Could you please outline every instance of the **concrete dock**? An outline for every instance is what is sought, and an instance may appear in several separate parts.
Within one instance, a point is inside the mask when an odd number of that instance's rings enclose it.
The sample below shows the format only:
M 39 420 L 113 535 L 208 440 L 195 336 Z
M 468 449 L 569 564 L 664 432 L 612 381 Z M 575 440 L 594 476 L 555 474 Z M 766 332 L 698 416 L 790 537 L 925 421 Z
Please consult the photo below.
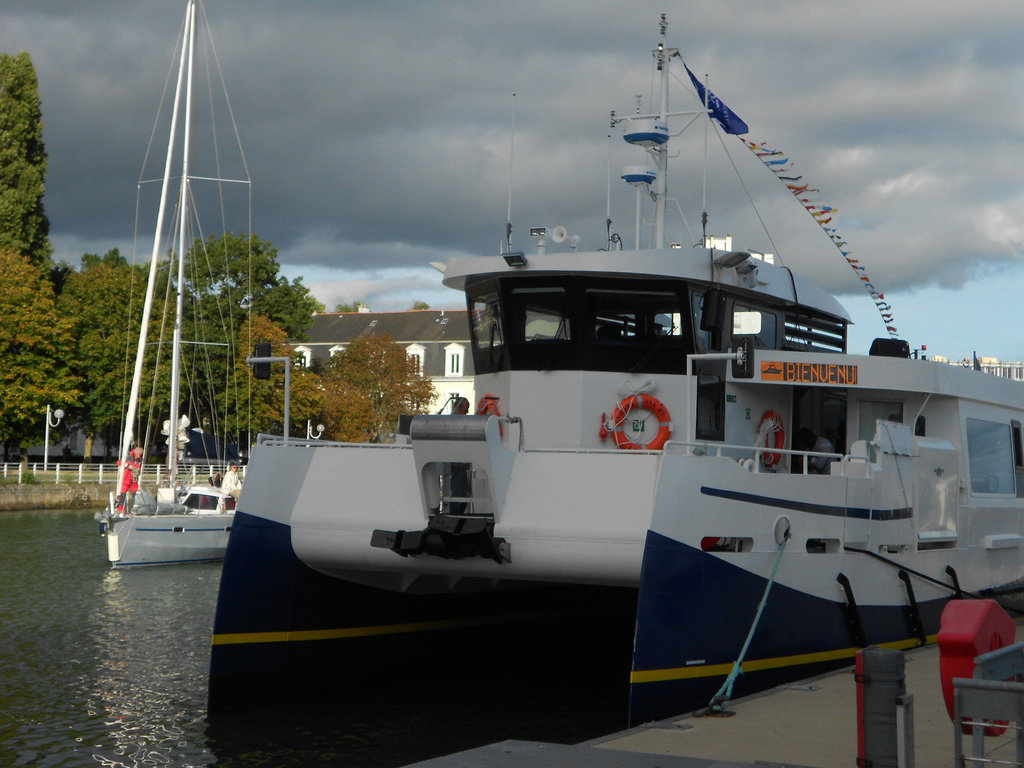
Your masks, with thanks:
M 573 746 L 520 741 L 508 741 L 414 764 L 416 768 L 533 768 L 542 766 L 612 768 L 721 768 L 758 765 L 827 768 L 850 768 L 857 765 L 857 689 L 853 667 L 731 702 L 727 708 L 731 716 L 698 717 L 690 714 L 644 725 Z M 905 692 L 913 697 L 913 762 L 906 768 L 929 768 L 954 764 L 954 727 L 945 705 L 939 679 L 939 647 L 934 644 L 905 652 Z M 1010 730 L 1003 739 L 986 741 L 1002 744 L 991 757 L 1014 762 L 1013 735 Z M 1024 640 L 1024 633 L 1018 624 L 1017 640 Z M 970 754 L 969 741 L 965 738 L 964 753 Z

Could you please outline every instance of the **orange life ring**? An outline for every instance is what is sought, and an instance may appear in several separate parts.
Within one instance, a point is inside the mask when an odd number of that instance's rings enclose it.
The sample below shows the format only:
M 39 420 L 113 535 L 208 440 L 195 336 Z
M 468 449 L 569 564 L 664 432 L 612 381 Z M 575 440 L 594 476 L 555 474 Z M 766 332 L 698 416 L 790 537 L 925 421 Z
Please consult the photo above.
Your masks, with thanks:
M 769 449 L 784 449 L 786 438 L 782 414 L 774 410 L 769 410 L 764 413 L 755 438 L 755 447 Z M 773 468 L 781 462 L 783 454 L 766 450 L 761 452 L 761 463 L 767 468 Z
M 603 419 L 599 434 L 603 441 L 610 432 L 618 449 L 629 450 L 661 450 L 671 436 L 672 430 L 671 417 L 666 407 L 657 399 L 648 395 L 637 394 L 624 398 L 614 409 L 610 424 Z M 646 410 L 658 417 L 659 430 L 652 439 L 644 445 L 632 441 L 626 434 L 623 425 L 629 413 L 635 409 Z
M 476 411 L 478 415 L 493 415 L 499 418 L 499 434 L 503 435 L 503 428 L 500 418 L 501 414 L 498 404 L 500 397 L 489 393 L 482 396 L 478 401 Z

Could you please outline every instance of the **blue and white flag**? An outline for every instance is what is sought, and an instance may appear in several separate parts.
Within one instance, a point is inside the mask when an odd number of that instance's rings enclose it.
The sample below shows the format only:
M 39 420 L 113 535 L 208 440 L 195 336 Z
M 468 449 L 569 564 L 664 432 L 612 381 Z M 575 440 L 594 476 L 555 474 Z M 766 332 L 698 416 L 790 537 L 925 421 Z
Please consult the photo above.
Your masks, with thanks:
M 734 135 L 746 134 L 749 129 L 746 123 L 700 82 L 684 63 L 687 72 L 702 102 L 706 104 L 711 115 L 715 119 L 725 132 Z

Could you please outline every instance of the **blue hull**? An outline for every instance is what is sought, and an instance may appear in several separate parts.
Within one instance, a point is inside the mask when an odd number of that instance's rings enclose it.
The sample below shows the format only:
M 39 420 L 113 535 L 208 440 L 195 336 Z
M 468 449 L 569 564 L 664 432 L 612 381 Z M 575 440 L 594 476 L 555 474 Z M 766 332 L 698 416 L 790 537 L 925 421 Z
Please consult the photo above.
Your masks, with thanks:
M 650 531 L 647 538 L 638 604 L 637 631 L 631 680 L 630 718 L 634 723 L 707 707 L 725 681 L 744 644 L 766 586 L 766 580 L 718 558 Z M 748 649 L 741 674 L 732 689 L 734 698 L 852 664 L 859 646 L 856 631 L 844 603 L 825 600 L 775 583 Z M 921 642 L 910 610 L 906 605 L 860 606 L 859 615 L 867 643 L 911 647 Z M 927 637 L 937 633 L 941 614 L 947 599 L 918 604 L 920 627 Z M 898 579 L 893 569 L 890 578 Z
M 290 527 L 238 512 L 226 555 L 215 622 L 210 674 L 210 709 L 244 700 L 257 701 L 284 694 L 304 695 L 319 692 L 399 685 L 407 681 L 444 680 L 450 668 L 518 668 L 545 679 L 573 676 L 605 677 L 612 686 L 622 685 L 624 705 L 628 681 L 630 723 L 663 718 L 706 707 L 722 684 L 742 646 L 764 589 L 765 580 L 708 554 L 649 532 L 640 590 L 569 586 L 525 587 L 457 594 L 415 595 L 385 591 L 326 576 L 300 563 L 290 547 Z M 733 698 L 851 664 L 858 648 L 843 603 L 822 600 L 775 583 L 733 693 Z M 860 614 L 869 643 L 910 647 L 920 642 L 906 605 L 861 607 Z M 922 627 L 930 636 L 937 630 L 945 600 L 919 604 Z
M 327 576 L 302 564 L 291 550 L 290 527 L 238 512 L 223 569 L 214 628 L 209 691 L 211 710 L 246 700 L 266 700 L 272 696 L 329 693 L 342 684 L 348 694 L 366 685 L 375 689 L 429 680 L 446 681 L 454 669 L 479 669 L 487 675 L 498 669 L 522 669 L 522 676 L 550 681 L 565 675 L 601 676 L 620 686 L 625 700 L 635 613 L 636 590 L 577 586 L 533 586 L 455 594 L 413 595 L 382 590 Z

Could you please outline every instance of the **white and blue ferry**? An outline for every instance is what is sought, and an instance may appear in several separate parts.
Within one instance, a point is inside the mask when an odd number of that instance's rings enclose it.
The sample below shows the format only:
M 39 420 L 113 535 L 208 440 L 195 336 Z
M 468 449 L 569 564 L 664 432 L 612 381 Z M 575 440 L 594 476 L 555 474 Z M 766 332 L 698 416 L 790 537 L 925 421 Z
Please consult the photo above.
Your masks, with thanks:
M 968 369 L 910 358 L 906 342 L 880 338 L 866 356 L 847 352 L 848 314 L 831 295 L 788 270 L 749 253 L 717 248 L 664 248 L 660 230 L 653 249 L 579 251 L 559 232 L 541 232 L 536 251 L 449 260 L 443 268 L 445 285 L 464 292 L 471 320 L 477 406 L 475 415 L 415 415 L 390 444 L 355 444 L 263 437 L 254 449 L 224 563 L 212 646 L 210 703 L 338 679 L 340 696 L 362 684 L 394 687 L 438 667 L 477 665 L 482 681 L 516 652 L 554 674 L 588 674 L 586 648 L 600 639 L 628 694 L 631 722 L 669 716 L 852 663 L 857 650 L 870 644 L 902 649 L 934 640 L 943 606 L 952 598 L 1010 591 L 1024 575 L 1024 385 Z M 653 165 L 626 169 L 629 182 L 652 186 L 664 218 L 668 68 L 674 52 L 662 42 L 653 53 L 664 87 L 660 114 L 634 117 L 626 132 L 649 146 Z

